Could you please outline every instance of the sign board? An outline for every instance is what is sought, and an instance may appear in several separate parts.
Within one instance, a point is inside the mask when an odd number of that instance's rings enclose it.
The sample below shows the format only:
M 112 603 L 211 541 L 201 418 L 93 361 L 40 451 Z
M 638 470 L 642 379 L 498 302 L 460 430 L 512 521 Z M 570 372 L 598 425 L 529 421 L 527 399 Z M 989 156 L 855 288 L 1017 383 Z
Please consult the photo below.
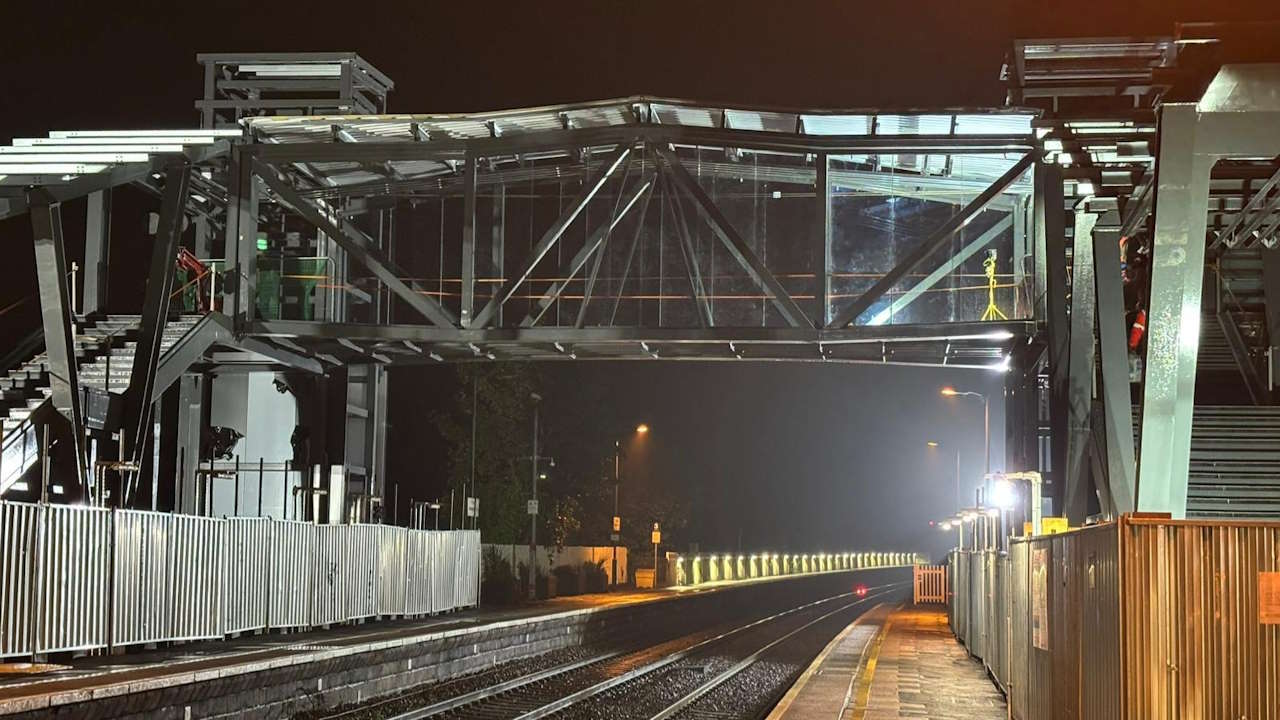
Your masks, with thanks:
M 1280 625 L 1280 572 L 1259 572 L 1259 592 L 1258 596 L 1259 624 Z
M 1043 650 L 1049 650 L 1048 600 L 1047 596 L 1049 567 L 1048 562 L 1049 549 L 1033 549 L 1032 554 L 1031 604 L 1032 618 L 1032 643 L 1034 647 Z
M 527 513 L 530 515 L 538 515 L 538 500 L 532 499 L 527 501 Z
M 1043 517 L 1041 523 L 1041 531 L 1043 535 L 1051 535 L 1066 532 L 1069 528 L 1068 520 L 1064 517 Z
M 656 546 L 661 544 L 661 532 L 659 523 L 654 522 L 651 534 L 651 543 Z
M 611 542 L 616 543 L 620 542 L 620 535 L 617 533 L 611 533 L 610 538 Z
M 621 520 L 620 517 L 615 515 L 612 519 L 612 533 L 619 533 L 620 531 Z
M 479 498 L 473 497 L 467 497 L 466 510 L 467 517 L 479 517 Z

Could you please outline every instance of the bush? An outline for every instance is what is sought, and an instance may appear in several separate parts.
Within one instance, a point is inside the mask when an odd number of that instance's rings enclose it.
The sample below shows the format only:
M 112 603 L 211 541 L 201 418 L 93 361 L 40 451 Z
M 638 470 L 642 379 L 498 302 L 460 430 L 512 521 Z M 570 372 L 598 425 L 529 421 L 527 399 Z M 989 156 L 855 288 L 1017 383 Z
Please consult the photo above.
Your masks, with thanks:
M 578 569 L 567 565 L 555 566 L 553 570 L 556 580 L 556 587 L 557 595 L 563 596 L 579 594 L 580 582 Z
M 581 568 L 581 572 L 585 580 L 585 592 L 591 593 L 604 592 L 607 590 L 608 580 L 608 575 L 603 566 L 604 561 L 593 563 L 588 561 L 584 561 Z
M 522 596 L 520 591 L 523 585 L 517 586 L 516 577 L 512 572 L 510 564 L 497 553 L 493 548 L 488 548 L 484 553 L 482 560 L 483 569 L 482 582 L 482 600 L 484 604 L 499 605 L 509 605 L 517 603 Z

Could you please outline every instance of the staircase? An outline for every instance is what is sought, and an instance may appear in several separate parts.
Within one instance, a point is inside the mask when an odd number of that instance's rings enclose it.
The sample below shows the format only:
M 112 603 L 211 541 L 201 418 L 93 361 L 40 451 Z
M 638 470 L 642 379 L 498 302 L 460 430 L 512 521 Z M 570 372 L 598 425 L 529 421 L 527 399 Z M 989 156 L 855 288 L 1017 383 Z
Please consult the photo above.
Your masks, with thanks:
M 54 411 L 52 407 L 48 361 L 45 353 L 41 353 L 0 377 L 0 426 L 4 451 L 0 455 L 0 496 L 8 492 L 39 459 L 35 420 Z M 138 315 L 109 315 L 100 319 L 85 321 L 75 336 L 75 356 L 78 367 L 77 380 L 83 386 L 120 395 L 128 388 L 141 321 Z M 166 325 L 161 339 L 160 358 L 199 322 L 201 315 L 185 315 L 171 319 Z

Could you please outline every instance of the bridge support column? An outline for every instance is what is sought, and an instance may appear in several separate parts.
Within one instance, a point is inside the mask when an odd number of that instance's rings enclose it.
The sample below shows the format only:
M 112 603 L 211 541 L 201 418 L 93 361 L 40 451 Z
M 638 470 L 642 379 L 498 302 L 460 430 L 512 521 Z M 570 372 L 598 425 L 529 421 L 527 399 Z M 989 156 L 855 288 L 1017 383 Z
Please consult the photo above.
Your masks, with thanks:
M 1125 312 L 1119 250 L 1119 232 L 1115 222 L 1105 221 L 1106 227 L 1095 227 L 1093 241 L 1097 303 L 1099 347 L 1101 369 L 1107 469 L 1106 475 L 1112 510 L 1117 515 L 1134 511 L 1135 477 L 1134 439 L 1125 324 Z
M 1037 317 L 1044 318 L 1048 333 L 1049 383 L 1049 436 L 1047 466 L 1040 469 L 1052 483 L 1049 494 L 1055 501 L 1055 513 L 1061 508 L 1064 500 L 1067 448 L 1068 406 L 1068 330 L 1066 304 L 1065 210 L 1063 200 L 1061 167 L 1055 164 L 1037 163 L 1033 180 L 1035 199 L 1034 215 L 1037 281 Z
M 176 461 L 177 470 L 174 503 L 178 512 L 186 514 L 198 514 L 198 472 L 204 413 L 204 376 L 194 373 L 185 373 L 180 377 L 177 414 Z
M 92 192 L 87 199 L 84 275 L 81 311 L 85 316 L 105 310 L 107 298 L 108 265 L 110 244 L 111 198 L 111 189 Z
M 45 190 L 37 188 L 26 193 L 32 221 L 37 278 L 52 401 L 55 408 L 70 422 L 76 468 L 75 472 L 76 492 L 69 493 L 73 499 L 86 489 L 87 453 L 77 374 L 67 267 L 59 204 Z
M 133 432 L 133 444 L 130 450 L 133 461 L 140 464 L 148 436 L 152 434 L 150 411 L 152 407 L 152 389 L 159 359 L 161 342 L 168 315 L 175 274 L 174 264 L 184 224 L 184 210 L 190 188 L 190 165 L 184 161 L 174 161 L 166 169 L 166 181 L 152 253 L 138 339 L 127 392 L 125 422 L 121 432 Z M 129 486 L 122 490 L 122 502 L 126 508 L 136 489 L 139 473 L 133 473 Z
M 1073 525 L 1082 524 L 1089 508 L 1088 497 L 1092 484 L 1090 479 L 1091 413 L 1094 379 L 1094 336 L 1095 300 L 1093 246 L 1093 231 L 1097 218 L 1096 214 L 1079 208 L 1074 211 L 1072 289 L 1071 298 L 1068 379 L 1068 434 L 1063 513 Z

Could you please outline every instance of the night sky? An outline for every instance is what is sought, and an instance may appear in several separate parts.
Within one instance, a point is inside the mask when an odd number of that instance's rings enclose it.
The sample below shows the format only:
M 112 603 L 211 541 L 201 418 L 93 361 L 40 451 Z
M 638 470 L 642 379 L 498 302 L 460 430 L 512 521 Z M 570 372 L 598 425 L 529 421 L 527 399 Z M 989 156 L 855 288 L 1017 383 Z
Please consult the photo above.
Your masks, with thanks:
M 1148 0 L 1138 3 L 1067 3 L 1029 15 L 1031 3 L 911 2 L 717 3 L 685 2 L 493 3 L 181 3 L 6 3 L 0 59 L 6 74 L 0 89 L 0 139 L 44 134 L 52 129 L 196 126 L 195 99 L 203 87 L 195 52 L 356 50 L 396 81 L 390 111 L 462 112 L 646 94 L 750 104 L 817 107 L 879 107 L 998 106 L 1005 100 L 998 69 L 1012 37 L 1171 33 L 1174 20 L 1209 20 L 1199 3 Z M 555 388 L 593 387 L 613 398 L 600 412 L 603 423 L 643 419 L 654 427 L 650 473 L 704 488 L 703 535 L 730 548 L 742 530 L 744 546 L 835 547 L 873 543 L 939 550 L 946 542 L 926 522 L 954 510 L 954 447 L 961 451 L 964 472 L 975 482 L 981 471 L 981 405 L 943 400 L 936 392 L 946 383 L 999 394 L 1003 377 L 987 372 L 782 363 L 588 363 L 555 365 L 547 371 Z M 0 239 L 9 251 L 0 309 L 36 290 L 27 219 L 0 222 Z M 10 337 L 37 324 L 33 301 L 0 317 L 0 333 Z M 1232 3 L 1210 4 L 1217 19 L 1245 19 L 1280 13 Z M 421 448 L 392 448 L 392 467 L 431 467 Z M 115 269 L 141 264 L 124 232 L 116 231 Z M 128 288 L 117 287 L 118 307 L 137 305 Z M 942 440 L 944 449 L 928 451 L 928 439 Z M 74 238 L 76 218 L 68 214 L 67 233 Z M 445 376 L 424 371 L 420 384 Z

